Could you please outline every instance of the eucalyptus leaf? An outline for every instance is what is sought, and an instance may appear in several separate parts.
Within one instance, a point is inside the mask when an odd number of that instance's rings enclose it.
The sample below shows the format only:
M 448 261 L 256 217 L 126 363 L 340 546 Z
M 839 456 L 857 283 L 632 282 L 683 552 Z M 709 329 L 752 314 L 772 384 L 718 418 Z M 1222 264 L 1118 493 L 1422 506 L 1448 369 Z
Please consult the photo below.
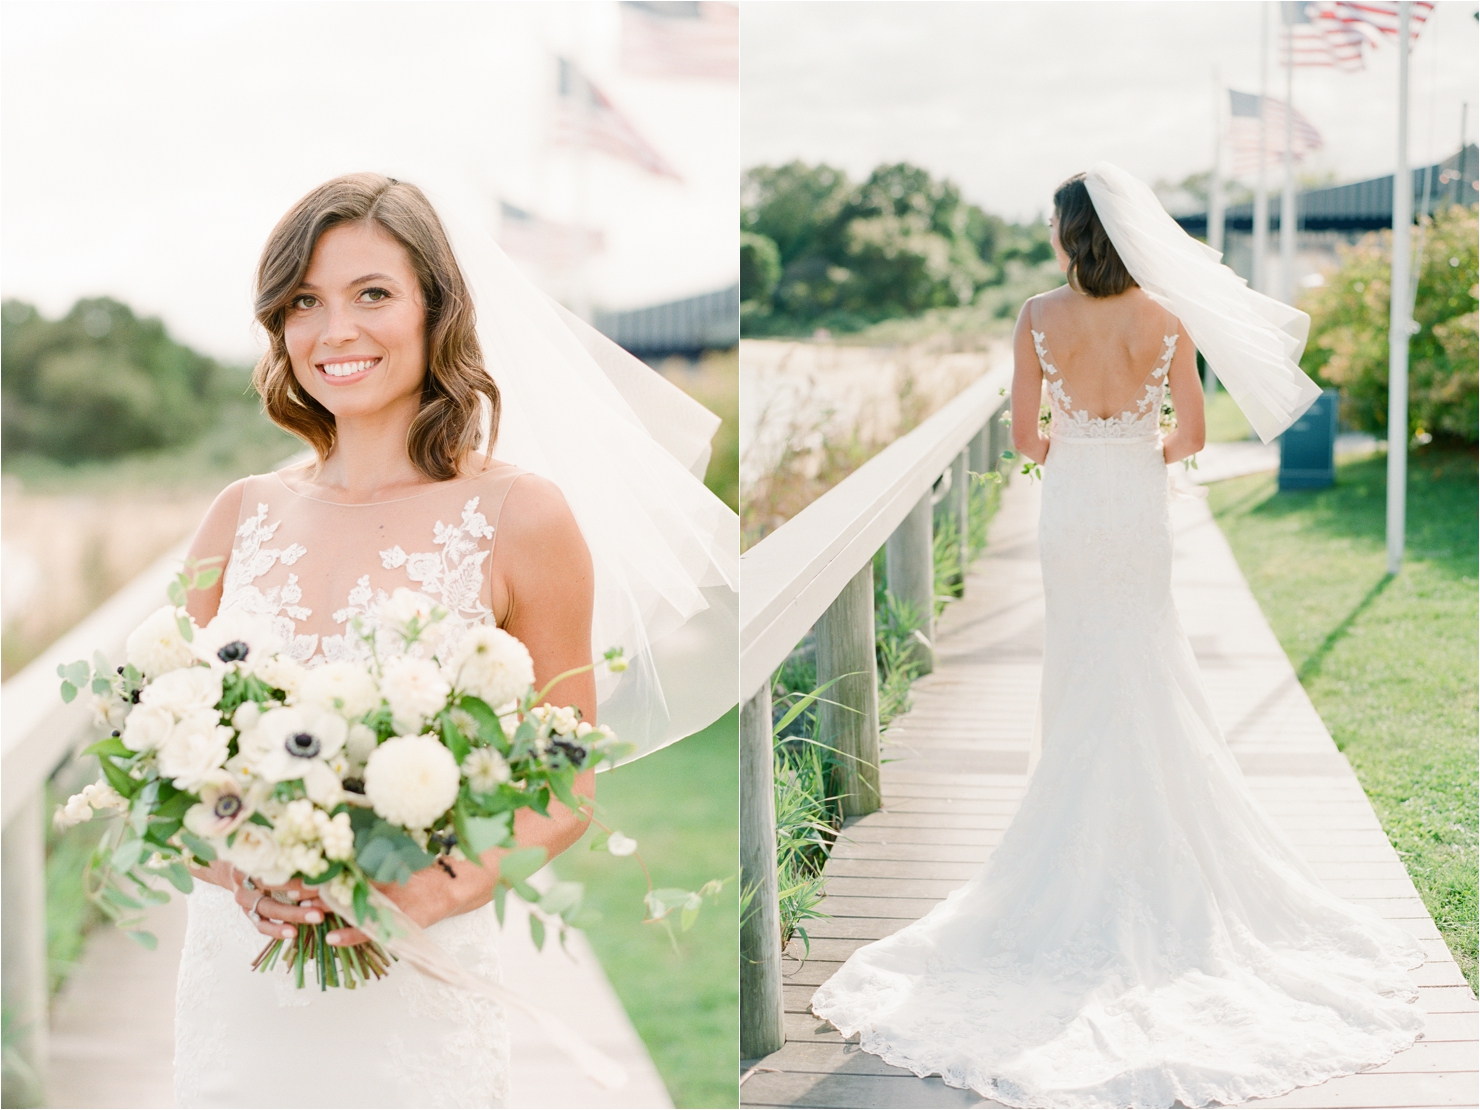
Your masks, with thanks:
M 182 829 L 178 834 L 185 845 L 196 859 L 208 862 L 214 861 L 217 855 L 215 850 L 208 842 L 186 829 Z
M 194 628 L 188 616 L 182 615 L 177 618 L 177 626 L 182 638 L 188 643 L 193 641 Z
M 529 920 L 531 938 L 537 950 L 542 950 L 546 932 L 545 926 L 537 915 L 531 914 Z
M 131 930 L 126 933 L 130 938 L 146 949 L 152 951 L 156 949 L 158 944 L 157 937 L 152 933 L 142 930 Z
M 76 697 L 78 692 L 78 688 L 70 682 L 64 680 L 60 685 L 60 695 L 64 703 L 70 704 Z
M 497 919 L 501 928 L 504 921 L 505 898 L 508 888 L 502 883 L 498 883 L 495 887 L 493 894 L 493 901 Z
M 110 866 L 115 870 L 121 872 L 127 872 L 137 864 L 142 857 L 146 844 L 140 839 L 131 838 L 123 840 L 111 855 Z
M 532 847 L 515 850 L 505 855 L 500 861 L 500 875 L 511 882 L 526 879 L 540 869 L 547 860 L 547 850 L 539 847 Z
M 578 882 L 562 881 L 554 884 L 542 896 L 539 902 L 540 909 L 549 915 L 562 915 L 580 905 L 584 896 L 584 885 Z
M 192 893 L 194 878 L 182 863 L 175 861 L 160 872 L 176 889 L 185 894 Z
M 512 813 L 506 812 L 494 817 L 468 817 L 458 832 L 463 839 L 463 847 L 469 855 L 480 856 L 488 849 L 504 845 L 510 834 Z M 506 866 L 508 857 L 503 860 Z

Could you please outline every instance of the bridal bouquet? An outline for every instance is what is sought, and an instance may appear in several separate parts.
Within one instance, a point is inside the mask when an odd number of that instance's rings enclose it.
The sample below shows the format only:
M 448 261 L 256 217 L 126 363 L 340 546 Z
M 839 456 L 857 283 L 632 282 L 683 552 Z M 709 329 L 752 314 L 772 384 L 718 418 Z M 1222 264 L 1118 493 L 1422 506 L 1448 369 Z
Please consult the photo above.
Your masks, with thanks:
M 191 566 L 170 586 L 170 604 L 157 611 L 127 639 L 126 664 L 112 669 L 102 657 L 61 667 L 62 697 L 70 701 L 86 688 L 112 733 L 87 751 L 99 758 L 104 778 L 71 797 L 55 818 L 63 826 L 100 816 L 128 815 L 104 837 L 89 869 L 89 893 L 108 915 L 152 948 L 153 939 L 131 920 L 146 903 L 168 901 L 156 877 L 187 893 L 193 883 L 188 867 L 223 859 L 262 884 L 279 885 L 300 878 L 330 909 L 323 924 L 299 926 L 296 938 L 269 941 L 253 966 L 266 972 L 281 961 L 302 988 L 310 963 L 321 990 L 382 976 L 410 922 L 373 884 L 402 883 L 421 869 L 504 847 L 493 897 L 500 921 L 509 889 L 536 907 L 529 920 L 536 945 L 543 945 L 547 920 L 564 929 L 589 923 L 580 884 L 560 881 L 541 894 L 527 880 L 546 861 L 545 849 L 516 847 L 512 818 L 525 807 L 544 815 L 552 798 L 575 811 L 590 803 L 574 794 L 577 773 L 626 753 L 610 729 L 581 721 L 578 709 L 545 704 L 544 694 L 569 671 L 536 692 L 531 657 L 517 638 L 489 625 L 454 633 L 445 622 L 447 613 L 426 596 L 400 588 L 385 601 L 376 633 L 356 626 L 357 655 L 308 669 L 286 656 L 269 618 L 229 610 L 199 629 L 182 608 L 187 590 L 211 586 L 219 571 Z M 649 892 L 650 918 L 692 907 L 702 892 Z M 328 946 L 324 937 L 352 921 L 377 940 L 354 948 Z M 605 844 L 614 855 L 630 854 L 635 842 L 613 831 Z M 624 668 L 617 648 L 602 660 L 611 670 Z

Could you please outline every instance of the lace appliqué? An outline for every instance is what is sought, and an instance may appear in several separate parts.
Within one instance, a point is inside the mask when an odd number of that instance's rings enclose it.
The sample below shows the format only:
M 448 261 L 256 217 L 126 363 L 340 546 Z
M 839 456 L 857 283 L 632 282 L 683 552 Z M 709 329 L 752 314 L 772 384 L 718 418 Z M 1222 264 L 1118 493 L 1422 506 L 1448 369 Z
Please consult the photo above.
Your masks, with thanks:
M 270 616 L 281 639 L 290 645 L 288 653 L 298 663 L 367 659 L 370 647 L 350 628 L 338 635 L 297 634 L 295 622 L 309 619 L 313 610 L 300 604 L 303 593 L 296 574 L 290 574 L 284 584 L 263 590 L 254 582 L 279 564 L 290 566 L 308 553 L 305 546 L 295 543 L 281 549 L 264 547 L 279 527 L 279 522 L 267 524 L 268 504 L 259 502 L 257 513 L 238 528 L 239 545 L 234 548 L 224 578 L 221 612 L 233 608 Z M 492 540 L 495 530 L 478 508 L 480 497 L 466 501 L 458 524 L 435 523 L 434 542 L 438 550 L 408 554 L 398 544 L 379 553 L 384 570 L 404 568 L 414 588 L 439 602 L 449 613 L 442 623 L 440 643 L 452 643 L 470 626 L 494 622 L 492 611 L 483 601 L 483 569 L 491 551 L 479 548 L 479 541 Z M 346 605 L 331 615 L 337 624 L 348 626 L 355 620 L 377 637 L 376 648 L 383 654 L 401 650 L 399 640 L 387 635 L 382 642 L 378 619 L 381 608 L 389 599 L 388 591 L 371 587 L 369 575 L 362 575 L 348 595 Z M 434 644 L 412 644 L 412 653 L 430 654 Z
M 1161 358 L 1148 376 L 1139 394 L 1120 411 L 1109 417 L 1100 417 L 1075 404 L 1060 373 L 1046 347 L 1045 333 L 1030 329 L 1037 355 L 1046 380 L 1053 413 L 1053 430 L 1059 434 L 1081 439 L 1116 439 L 1135 438 L 1155 434 L 1159 426 L 1161 404 L 1178 336 L 1173 334 L 1163 336 L 1164 349 Z
M 259 502 L 255 515 L 242 523 L 235 534 L 241 543 L 234 548 L 223 578 L 223 593 L 219 610 L 237 609 L 272 618 L 276 634 L 289 646 L 286 655 L 303 664 L 313 655 L 319 638 L 315 635 L 297 635 L 295 621 L 309 619 L 313 610 L 301 605 L 302 591 L 297 575 L 290 573 L 283 584 L 263 591 L 253 583 L 277 565 L 291 566 L 308 553 L 302 544 L 293 543 L 283 548 L 267 548 L 262 545 L 273 538 L 280 523 L 266 524 L 268 504 Z

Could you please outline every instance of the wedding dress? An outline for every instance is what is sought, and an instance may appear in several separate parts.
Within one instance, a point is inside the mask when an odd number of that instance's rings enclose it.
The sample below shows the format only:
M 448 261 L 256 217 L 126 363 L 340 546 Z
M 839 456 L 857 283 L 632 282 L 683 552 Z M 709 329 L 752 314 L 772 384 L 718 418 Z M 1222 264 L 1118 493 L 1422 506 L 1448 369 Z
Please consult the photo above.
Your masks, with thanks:
M 397 963 L 384 979 L 352 989 L 298 989 L 284 972 L 254 973 L 249 965 L 269 939 L 255 930 L 229 891 L 199 882 L 188 899 L 189 919 L 176 990 L 175 1099 L 180 1107 L 258 1107 L 283 1104 L 322 1107 L 498 1107 L 507 1094 L 508 1038 L 502 1009 L 484 997 L 445 985 Z M 336 504 L 297 493 L 276 473 L 246 479 L 233 552 L 224 573 L 221 610 L 240 609 L 270 617 L 293 659 L 305 664 L 363 656 L 369 648 L 349 631 L 352 617 L 373 631 L 380 605 L 397 586 L 417 590 L 441 603 L 452 631 L 492 621 L 487 571 L 504 498 L 523 470 L 499 464 L 473 476 L 441 483 L 408 497 L 366 504 Z M 430 925 L 426 933 L 471 972 L 498 980 L 498 924 L 491 905 Z
M 921 920 L 857 951 L 813 997 L 813 1011 L 890 1063 L 1018 1107 L 1158 1107 L 1231 1103 L 1274 1095 L 1385 1061 L 1419 1037 L 1425 1024 L 1407 971 L 1425 958 L 1416 938 L 1331 894 L 1254 800 L 1214 718 L 1170 593 L 1172 538 L 1158 422 L 1168 374 L 1179 338 L 1170 319 L 1160 356 L 1131 402 L 1104 418 L 1079 405 L 1052 358 L 1050 336 L 1032 331 L 1052 410 L 1051 445 L 1044 472 L 1039 532 L 1047 618 L 1041 700 L 1041 753 L 1015 818 L 979 874 Z

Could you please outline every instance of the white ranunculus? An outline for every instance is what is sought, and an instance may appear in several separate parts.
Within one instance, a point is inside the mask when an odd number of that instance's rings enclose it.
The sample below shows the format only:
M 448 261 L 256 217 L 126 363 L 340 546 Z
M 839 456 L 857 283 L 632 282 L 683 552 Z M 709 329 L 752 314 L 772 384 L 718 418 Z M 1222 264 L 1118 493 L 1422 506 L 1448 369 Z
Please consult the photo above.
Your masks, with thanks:
M 337 712 L 350 719 L 359 718 L 379 708 L 381 699 L 380 692 L 373 678 L 358 664 L 342 659 L 310 669 L 299 684 L 294 696 L 294 704 L 309 705 Z
M 319 804 L 330 805 L 337 803 L 341 792 L 341 781 L 328 764 L 343 748 L 348 734 L 348 725 L 338 713 L 310 706 L 297 706 L 274 709 L 263 714 L 252 734 L 252 750 L 263 753 L 254 773 L 271 783 L 301 779 L 310 798 Z
M 368 762 L 365 773 L 365 792 L 376 813 L 388 822 L 416 830 L 425 830 L 451 807 L 457 799 L 460 782 L 459 768 L 450 751 L 432 735 L 394 737 L 377 747 Z
M 233 726 L 240 733 L 244 733 L 253 729 L 259 721 L 263 711 L 261 704 L 255 701 L 249 700 L 240 704 L 233 713 L 231 720 Z
M 607 843 L 607 849 L 612 856 L 624 857 L 633 854 L 637 847 L 637 842 L 618 831 L 614 831 L 609 837 Z
M 129 635 L 125 644 L 125 657 L 128 663 L 150 678 L 156 678 L 176 669 L 188 666 L 195 661 L 189 644 L 180 633 L 178 618 L 185 615 L 184 611 L 169 604 L 157 610 Z
M 222 767 L 228 756 L 228 744 L 233 732 L 229 727 L 221 725 L 216 710 L 197 710 L 185 716 L 175 726 L 158 750 L 158 766 L 161 775 L 171 779 L 177 788 L 194 792 L 204 783 L 212 772 Z
M 391 711 L 393 722 L 398 731 L 409 734 L 419 731 L 427 718 L 437 714 L 445 705 L 451 688 L 431 661 L 409 657 L 398 657 L 385 664 L 382 679 L 382 691 Z
M 190 666 L 166 673 L 148 684 L 140 694 L 140 705 L 162 708 L 181 718 L 201 710 L 214 710 L 222 695 L 222 676 L 206 667 Z
M 467 629 L 444 667 L 444 674 L 454 688 L 479 698 L 493 708 L 519 699 L 534 682 L 533 664 L 528 651 L 519 640 L 501 629 L 486 624 Z
M 257 881 L 271 885 L 285 884 L 292 876 L 292 869 L 284 858 L 278 842 L 270 830 L 260 825 L 249 822 L 237 828 L 231 844 L 222 846 L 221 856 Z
M 467 777 L 470 786 L 476 793 L 490 793 L 500 785 L 510 781 L 511 769 L 505 758 L 497 751 L 491 748 L 476 748 L 470 752 L 461 765 L 462 772 Z
M 270 687 L 283 691 L 291 697 L 296 691 L 307 674 L 307 669 L 300 664 L 283 655 L 274 655 L 253 664 L 251 668 L 253 675 Z
M 399 586 L 380 607 L 379 622 L 380 628 L 389 630 L 404 641 L 409 640 L 414 634 L 418 639 L 421 633 L 439 620 L 435 616 L 439 611 L 445 619 L 446 611 L 430 596 Z
M 276 631 L 271 617 L 238 609 L 231 609 L 220 613 L 204 628 L 196 632 L 190 646 L 196 657 L 216 670 L 224 670 L 237 663 L 246 668 L 282 650 L 285 646 Z
M 160 706 L 140 704 L 128 716 L 121 733 L 122 742 L 133 752 L 144 752 L 158 749 L 164 742 L 176 723 L 176 717 L 171 711 Z
M 206 839 L 220 840 L 239 827 L 251 815 L 252 807 L 243 793 L 240 783 L 227 770 L 219 770 L 210 773 L 203 781 L 198 791 L 200 802 L 188 809 L 183 819 L 185 827 L 193 833 Z

